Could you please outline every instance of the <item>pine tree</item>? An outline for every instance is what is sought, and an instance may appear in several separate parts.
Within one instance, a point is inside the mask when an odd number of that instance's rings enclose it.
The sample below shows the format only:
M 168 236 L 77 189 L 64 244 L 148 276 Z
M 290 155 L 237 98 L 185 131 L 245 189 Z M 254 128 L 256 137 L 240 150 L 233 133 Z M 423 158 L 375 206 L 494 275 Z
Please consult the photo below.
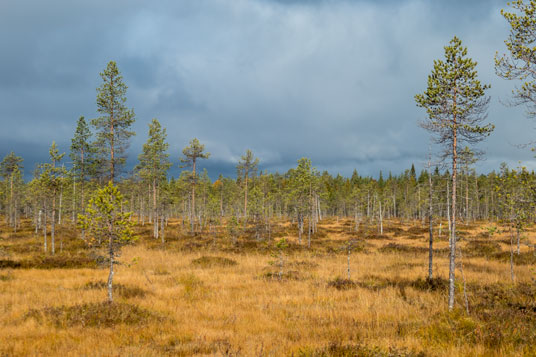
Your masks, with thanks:
M 128 146 L 128 139 L 136 133 L 129 130 L 135 119 L 133 110 L 126 107 L 126 94 L 127 88 L 119 71 L 115 62 L 110 60 L 105 70 L 100 75 L 103 81 L 102 85 L 97 90 L 97 107 L 98 111 L 102 116 L 91 121 L 97 132 L 95 146 L 98 150 L 100 165 L 109 167 L 109 180 L 114 182 L 120 168 L 125 162 L 125 151 Z M 101 171 L 105 168 L 101 166 Z
M 90 141 L 92 135 L 84 116 L 81 116 L 78 121 L 74 136 L 71 141 L 70 153 L 70 157 L 72 161 L 72 168 L 74 184 L 78 181 L 80 186 L 80 204 L 83 212 L 85 205 L 85 182 L 89 174 L 90 176 L 93 160 L 93 148 Z M 73 206 L 73 214 L 76 218 L 76 202 Z M 76 201 L 76 194 L 73 191 L 73 200 Z
M 237 178 L 243 180 L 244 188 L 244 209 L 243 213 L 244 217 L 244 228 L 247 224 L 248 210 L 248 185 L 250 176 L 256 176 L 259 160 L 258 158 L 254 158 L 253 153 L 248 149 L 245 155 L 242 156 L 237 166 Z
M 66 172 L 63 166 L 58 166 L 65 154 L 64 153 L 60 154 L 55 142 L 53 141 L 49 150 L 50 162 L 42 165 L 41 170 L 41 182 L 51 195 L 52 200 L 51 217 L 51 253 L 55 255 L 55 234 L 56 212 L 56 203 L 57 193 L 62 183 L 63 177 L 65 176 Z M 62 248 L 62 244 L 60 241 L 60 248 Z
M 490 134 L 494 127 L 489 124 L 481 126 L 482 121 L 486 118 L 486 113 L 490 98 L 484 93 L 490 86 L 481 84 L 477 77 L 476 62 L 467 57 L 467 49 L 458 38 L 454 37 L 445 48 L 445 60 L 435 60 L 432 72 L 428 77 L 428 86 L 425 92 L 415 96 L 417 105 L 426 109 L 429 118 L 420 125 L 433 134 L 437 143 L 444 147 L 444 157 L 451 157 L 452 161 L 452 226 L 450 239 L 449 290 L 449 296 L 448 305 L 450 311 L 454 304 L 455 263 L 456 247 L 456 181 L 458 152 L 461 143 L 474 144 L 482 140 Z
M 311 212 L 311 208 L 312 188 L 314 176 L 314 170 L 312 167 L 311 160 L 307 158 L 302 158 L 298 160 L 298 166 L 294 169 L 290 171 L 290 192 L 289 192 L 291 200 L 295 209 L 298 225 L 298 239 L 300 243 L 304 228 L 304 216 Z M 309 236 L 308 244 L 310 247 L 310 234 Z M 309 215 L 309 220 L 311 220 L 311 215 Z
M 22 165 L 23 159 L 17 156 L 12 152 L 10 154 L 6 155 L 0 164 L 0 175 L 4 178 L 5 191 L 5 202 L 4 206 L 7 207 L 6 218 L 11 226 L 16 229 L 16 212 L 15 205 L 16 207 L 15 199 L 16 193 L 15 176 L 21 172 L 23 167 Z
M 196 170 L 197 160 L 200 159 L 208 159 L 211 153 L 204 152 L 205 146 L 201 144 L 197 138 L 195 138 L 190 141 L 190 145 L 183 149 L 183 153 L 184 157 L 180 159 L 183 164 L 181 167 L 191 167 L 192 169 L 190 174 L 191 188 L 190 216 L 191 232 L 193 235 L 195 224 L 196 215 L 195 194 L 195 190 L 197 182 Z
M 502 9 L 501 13 L 510 26 L 510 33 L 505 43 L 509 54 L 500 56 L 496 52 L 495 59 L 495 67 L 497 75 L 508 80 L 519 80 L 523 81 L 522 85 L 513 90 L 513 105 L 526 105 L 528 116 L 532 118 L 536 117 L 536 47 L 533 46 L 536 41 L 536 1 L 515 0 L 507 4 L 515 11 L 509 12 Z
M 126 204 L 122 195 L 117 187 L 110 181 L 108 185 L 98 190 L 90 200 L 86 210 L 86 214 L 78 217 L 80 227 L 88 232 L 90 245 L 97 247 L 107 245 L 109 260 L 108 293 L 108 302 L 113 303 L 113 287 L 114 265 L 119 254 L 122 246 L 133 241 L 134 237 L 132 229 L 133 223 L 130 219 L 131 212 L 123 212 L 121 208 Z
M 157 119 L 153 119 L 149 126 L 149 136 L 146 143 L 143 146 L 142 152 L 138 157 L 140 163 L 136 166 L 139 176 L 152 186 L 153 224 L 154 222 L 153 236 L 157 239 L 159 234 L 157 204 L 158 188 L 161 181 L 166 179 L 168 171 L 171 165 L 168 159 L 169 155 L 166 151 L 169 145 L 166 141 L 167 134 L 165 128 L 162 128 Z

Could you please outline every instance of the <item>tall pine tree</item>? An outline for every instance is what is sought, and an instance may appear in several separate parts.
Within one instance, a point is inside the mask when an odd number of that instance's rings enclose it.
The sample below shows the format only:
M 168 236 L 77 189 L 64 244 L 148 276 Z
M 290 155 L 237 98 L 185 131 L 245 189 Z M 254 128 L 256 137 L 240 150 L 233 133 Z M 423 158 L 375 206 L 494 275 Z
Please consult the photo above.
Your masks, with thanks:
M 85 183 L 87 176 L 91 173 L 93 154 L 94 149 L 92 148 L 90 140 L 92 135 L 84 116 L 81 116 L 78 121 L 74 136 L 71 141 L 70 153 L 70 157 L 72 161 L 72 168 L 74 183 L 74 185 L 78 182 L 80 186 L 80 204 L 83 212 L 85 204 Z M 75 218 L 77 209 L 76 200 L 76 185 L 74 186 L 73 199 L 75 202 L 73 206 L 73 214 Z
M 158 225 L 158 208 L 157 204 L 158 198 L 158 189 L 162 181 L 166 179 L 168 170 L 172 164 L 168 160 L 169 155 L 167 152 L 169 145 L 166 141 L 167 134 L 166 129 L 161 127 L 161 125 L 157 119 L 153 119 L 149 126 L 149 136 L 146 143 L 143 146 L 142 153 L 138 156 L 139 162 L 136 168 L 140 177 L 150 184 L 152 187 L 153 221 L 154 225 L 153 236 L 157 239 L 159 234 Z
M 490 85 L 482 85 L 477 78 L 476 62 L 467 57 L 467 48 L 463 47 L 460 39 L 455 36 L 445 48 L 445 60 L 435 60 L 432 72 L 428 77 L 428 86 L 425 92 L 415 96 L 417 105 L 426 109 L 429 119 L 421 123 L 422 127 L 433 134 L 437 143 L 444 147 L 443 158 L 450 157 L 452 161 L 452 197 L 451 201 L 452 209 L 452 224 L 449 244 L 450 248 L 449 262 L 449 294 L 448 305 L 450 311 L 454 304 L 456 241 L 456 186 L 456 181 L 458 158 L 461 143 L 475 144 L 482 140 L 490 134 L 494 128 L 491 124 L 481 125 L 486 116 L 489 98 L 485 93 Z
M 192 169 L 190 174 L 191 186 L 191 191 L 190 214 L 191 218 L 190 222 L 192 235 L 193 234 L 195 225 L 196 214 L 195 197 L 195 190 L 197 182 L 197 177 L 196 173 L 197 165 L 197 160 L 202 159 L 209 159 L 210 153 L 204 151 L 205 146 L 201 144 L 197 138 L 195 138 L 190 141 L 190 145 L 183 149 L 183 153 L 184 157 L 180 159 L 183 164 L 181 167 L 191 167 Z
M 128 146 L 128 139 L 135 134 L 130 128 L 134 121 L 134 111 L 126 107 L 126 95 L 127 87 L 114 61 L 110 61 L 105 69 L 100 75 L 103 82 L 97 90 L 97 108 L 101 116 L 91 121 L 96 130 L 97 139 L 94 146 L 98 149 L 99 157 L 102 171 L 107 167 L 109 168 L 109 180 L 114 182 L 120 168 L 126 162 L 125 151 Z

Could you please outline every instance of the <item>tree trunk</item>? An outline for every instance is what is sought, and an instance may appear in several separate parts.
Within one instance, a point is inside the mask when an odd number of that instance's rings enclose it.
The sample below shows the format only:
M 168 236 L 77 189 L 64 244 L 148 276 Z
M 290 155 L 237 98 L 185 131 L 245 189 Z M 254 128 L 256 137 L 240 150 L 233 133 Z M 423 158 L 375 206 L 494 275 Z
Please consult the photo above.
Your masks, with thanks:
M 447 181 L 447 210 L 448 228 L 449 234 L 451 233 L 452 229 L 452 223 L 450 209 L 450 187 L 448 179 Z
M 510 228 L 510 269 L 511 281 L 513 282 L 515 281 L 514 268 L 514 255 L 513 240 L 513 236 L 514 234 L 512 228 Z
M 382 203 L 380 199 L 379 201 L 379 217 L 380 231 L 380 235 L 383 235 L 383 218 Z
M 246 168 L 245 175 L 245 183 L 244 202 L 244 230 L 247 226 L 247 216 L 248 218 L 247 211 L 248 193 L 248 179 L 249 173 L 247 169 Z
M 72 222 L 75 223 L 76 215 L 76 181 L 74 177 L 73 178 L 73 190 L 72 209 Z
M 454 112 L 452 134 L 453 134 L 452 151 L 452 198 L 451 196 L 452 204 L 452 210 L 450 242 L 449 272 L 449 287 L 448 308 L 450 312 L 453 309 L 455 300 L 455 266 L 456 244 L 456 194 L 457 162 L 457 127 L 456 114 Z M 454 110 L 456 107 L 456 92 L 454 95 Z
M 113 240 L 112 236 L 110 231 L 109 246 L 109 257 L 110 261 L 109 274 L 107 285 L 108 289 L 108 302 L 111 303 L 113 302 L 113 286 L 114 266 L 113 268 L 114 262 Z
M 192 180 L 192 185 L 191 206 L 191 234 L 194 234 L 196 212 L 195 201 L 195 195 L 196 175 L 196 161 L 194 157 L 193 161 Z
M 349 281 L 351 278 L 350 261 L 350 257 L 351 249 L 349 244 L 347 251 L 347 277 Z
M 46 202 L 44 205 L 44 220 L 43 227 L 44 245 L 44 252 L 46 253 L 48 249 L 47 248 L 47 215 Z
M 153 195 L 153 224 L 153 237 L 157 239 L 158 239 L 158 234 L 159 232 L 158 227 L 159 223 L 157 209 L 157 193 L 156 182 L 156 178 L 153 178 L 153 183 L 152 187 Z
M 16 225 L 14 221 L 14 217 L 13 200 L 13 175 L 15 174 L 11 173 L 10 178 L 10 195 L 9 212 L 10 218 L 9 216 L 10 224 L 13 228 Z
M 160 219 L 161 219 L 160 229 L 161 229 L 160 233 L 161 239 L 162 244 L 164 245 L 165 243 L 165 236 L 164 234 L 165 230 L 164 219 L 164 215 L 162 214 Z
M 53 256 L 55 253 L 55 214 L 56 190 L 54 187 L 53 194 L 52 212 L 51 223 L 51 252 Z
M 59 201 L 58 218 L 58 223 L 61 227 L 62 215 L 62 211 L 63 205 L 62 207 L 63 195 L 63 186 L 61 186 L 60 193 Z
M 429 174 L 429 210 L 428 214 L 429 220 L 429 256 L 428 279 L 431 280 L 433 279 L 433 200 L 433 194 L 432 177 L 430 172 Z
M 520 229 L 518 228 L 516 228 L 517 244 L 517 249 L 516 254 L 519 255 L 520 253 Z
M 115 126 L 115 120 L 114 109 L 113 105 L 112 105 L 110 113 L 110 180 L 112 184 L 114 183 L 115 175 L 115 149 L 114 144 L 115 132 L 114 134 Z M 110 88 L 114 88 L 114 86 L 113 79 L 110 79 Z M 110 103 L 114 103 L 114 95 L 112 95 L 112 97 L 110 101 Z

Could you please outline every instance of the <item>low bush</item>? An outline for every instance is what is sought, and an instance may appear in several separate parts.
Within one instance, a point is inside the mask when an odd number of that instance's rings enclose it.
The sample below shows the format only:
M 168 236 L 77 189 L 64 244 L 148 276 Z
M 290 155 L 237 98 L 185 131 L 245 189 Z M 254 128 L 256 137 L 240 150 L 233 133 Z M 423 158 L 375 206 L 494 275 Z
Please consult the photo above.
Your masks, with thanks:
M 194 266 L 202 268 L 223 267 L 227 267 L 234 266 L 238 264 L 235 260 L 229 258 L 216 256 L 202 256 L 202 257 L 192 260 L 191 263 Z
M 494 241 L 478 239 L 476 240 L 472 240 L 466 243 L 464 250 L 468 256 L 478 256 L 490 258 L 496 254 L 502 251 L 500 244 Z
M 38 310 L 30 310 L 26 315 L 27 319 L 32 318 L 40 322 L 47 322 L 59 328 L 66 328 L 75 326 L 90 327 L 111 327 L 118 324 L 135 325 L 142 325 L 153 319 L 162 319 L 149 311 L 134 305 L 122 303 L 113 303 L 103 302 L 101 303 L 88 303 L 71 306 L 49 307 Z
M 355 282 L 349 279 L 346 279 L 338 277 L 328 282 L 328 287 L 332 287 L 338 290 L 349 290 L 354 288 L 358 286 Z
M 373 347 L 362 344 L 350 344 L 330 343 L 328 346 L 319 348 L 301 348 L 296 355 L 302 357 L 380 357 L 424 357 L 426 354 L 420 351 L 417 352 L 402 348 L 392 347 L 385 349 L 375 346 Z
M 298 271 L 292 270 L 288 270 L 290 271 L 285 271 L 284 270 L 280 277 L 280 275 L 279 271 L 271 271 L 264 273 L 261 277 L 268 280 L 304 280 L 304 278 L 302 274 Z
M 113 283 L 113 293 L 118 295 L 124 298 L 141 298 L 146 297 L 147 291 L 141 288 L 135 286 L 131 286 L 125 285 L 118 283 Z M 107 283 L 108 282 L 100 281 L 97 282 L 90 282 L 86 283 L 83 287 L 84 290 L 94 290 L 92 289 L 98 290 L 103 289 L 103 290 L 108 288 Z

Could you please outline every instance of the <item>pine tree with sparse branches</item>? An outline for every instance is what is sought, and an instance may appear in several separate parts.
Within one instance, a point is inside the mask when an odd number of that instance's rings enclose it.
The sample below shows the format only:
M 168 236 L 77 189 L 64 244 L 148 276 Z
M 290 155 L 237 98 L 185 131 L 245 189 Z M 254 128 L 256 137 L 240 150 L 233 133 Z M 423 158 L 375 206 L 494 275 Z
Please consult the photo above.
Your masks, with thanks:
M 467 48 L 463 46 L 460 39 L 455 36 L 445 48 L 445 60 L 435 60 L 432 72 L 428 77 L 428 86 L 424 93 L 415 96 L 417 105 L 426 109 L 429 119 L 420 123 L 422 127 L 434 135 L 435 142 L 443 147 L 443 158 L 450 157 L 452 162 L 452 190 L 451 207 L 452 221 L 451 234 L 449 242 L 450 249 L 449 260 L 449 295 L 448 306 L 450 311 L 454 305 L 456 238 L 456 189 L 458 154 L 462 144 L 473 145 L 481 141 L 493 131 L 494 126 L 490 124 L 482 124 L 487 116 L 487 110 L 490 99 L 486 94 L 486 90 L 491 86 L 481 84 L 477 77 L 476 62 L 467 57 Z
M 135 167 L 140 177 L 152 186 L 152 195 L 153 221 L 154 225 L 153 234 L 155 238 L 159 238 L 158 219 L 158 190 L 162 181 L 166 179 L 168 171 L 171 165 L 168 159 L 169 155 L 167 152 L 169 145 L 166 141 L 167 134 L 165 128 L 163 128 L 157 119 L 153 119 L 149 126 L 149 136 L 146 143 L 143 146 L 142 153 L 138 156 L 139 164 Z

